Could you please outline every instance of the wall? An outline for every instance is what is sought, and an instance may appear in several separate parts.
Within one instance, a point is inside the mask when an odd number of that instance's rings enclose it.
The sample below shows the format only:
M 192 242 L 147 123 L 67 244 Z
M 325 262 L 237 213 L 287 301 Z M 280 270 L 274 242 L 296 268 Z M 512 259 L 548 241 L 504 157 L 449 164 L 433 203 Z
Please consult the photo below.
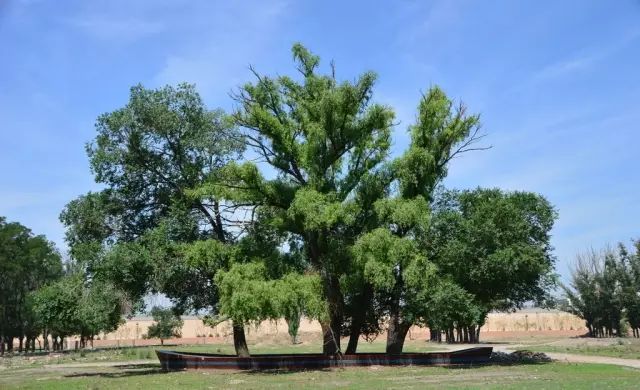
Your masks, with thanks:
M 536 309 L 529 309 L 511 313 L 490 313 L 482 331 L 486 332 L 519 331 L 586 331 L 585 322 L 574 315 L 565 312 Z M 182 337 L 189 339 L 206 337 L 222 341 L 230 341 L 232 336 L 232 330 L 229 322 L 225 322 L 213 327 L 206 327 L 198 317 L 183 317 L 184 323 L 182 330 Z M 271 340 L 288 339 L 287 326 L 284 320 L 278 321 L 266 321 L 257 326 L 247 326 L 246 330 L 247 340 L 253 342 Z M 130 319 L 116 331 L 99 337 L 103 340 L 124 340 L 141 339 L 153 322 L 152 318 L 144 317 Z M 319 337 L 321 330 L 319 322 L 302 319 L 299 331 L 300 337 L 304 339 Z M 418 335 L 426 334 L 427 330 L 414 327 L 411 334 Z

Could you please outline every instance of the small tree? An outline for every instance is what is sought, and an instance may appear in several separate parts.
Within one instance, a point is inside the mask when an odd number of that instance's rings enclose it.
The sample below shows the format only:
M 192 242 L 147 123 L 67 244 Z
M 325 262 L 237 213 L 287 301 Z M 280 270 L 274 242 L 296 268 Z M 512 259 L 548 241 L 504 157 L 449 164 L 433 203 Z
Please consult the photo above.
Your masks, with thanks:
M 301 319 L 301 314 L 297 313 L 290 317 L 285 317 L 286 322 L 288 326 L 288 334 L 290 335 L 292 344 L 297 344 L 298 342 L 297 337 L 299 332 L 299 328 Z
M 159 338 L 163 346 L 164 340 L 173 337 L 181 337 L 181 329 L 183 325 L 183 320 L 178 316 L 169 308 L 164 309 L 156 306 L 151 310 L 151 314 L 155 322 L 155 323 L 148 328 L 146 338 Z

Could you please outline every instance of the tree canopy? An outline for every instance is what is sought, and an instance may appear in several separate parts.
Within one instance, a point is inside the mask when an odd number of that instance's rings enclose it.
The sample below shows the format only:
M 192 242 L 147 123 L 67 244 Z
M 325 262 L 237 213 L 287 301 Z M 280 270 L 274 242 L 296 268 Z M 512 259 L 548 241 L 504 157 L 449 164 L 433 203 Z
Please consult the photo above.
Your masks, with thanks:
M 12 350 L 14 337 L 19 339 L 21 350 L 26 337 L 27 346 L 42 331 L 33 315 L 31 301 L 29 297 L 30 293 L 58 278 L 62 275 L 63 268 L 61 258 L 55 246 L 42 235 L 34 235 L 31 230 L 17 222 L 7 222 L 5 217 L 0 217 L 0 354 L 7 349 Z
M 553 283 L 553 261 L 548 235 L 557 215 L 550 204 L 539 194 L 480 189 L 472 191 L 436 191 L 448 173 L 449 162 L 464 153 L 482 149 L 479 117 L 448 97 L 438 86 L 430 87 L 418 101 L 415 122 L 407 126 L 411 141 L 406 150 L 394 159 L 390 156 L 393 131 L 397 128 L 393 107 L 375 102 L 376 73 L 366 72 L 351 80 L 338 80 L 334 66 L 326 74 L 320 70 L 320 59 L 298 43 L 292 49 L 297 75 L 266 76 L 251 68 L 255 79 L 231 93 L 236 105 L 231 114 L 207 109 L 192 85 L 149 90 L 141 86 L 134 87 L 125 107 L 98 117 L 96 139 L 87 146 L 92 172 L 105 189 L 73 200 L 61 215 L 73 256 L 84 265 L 92 279 L 122 289 L 133 302 L 149 291 L 161 291 L 174 302 L 176 311 L 207 309 L 209 321 L 232 320 L 237 354 L 248 355 L 243 326 L 268 319 L 294 320 L 302 315 L 318 319 L 323 329 L 323 353 L 341 353 L 340 336 L 349 336 L 347 353 L 355 353 L 360 336 L 372 337 L 387 328 L 387 352 L 401 352 L 407 330 L 415 323 L 445 332 L 448 341 L 477 341 L 477 332 L 489 310 L 510 310 L 529 300 L 543 300 L 548 286 Z
M 561 307 L 585 320 L 591 337 L 624 337 L 627 333 L 627 325 L 631 330 L 634 337 L 640 337 L 640 241 L 634 241 L 631 249 L 621 243 L 615 249 L 610 247 L 600 250 L 591 250 L 585 253 L 578 255 L 572 273 L 572 279 L 569 286 L 562 286 L 565 294 L 565 300 Z
M 152 307 L 151 314 L 155 323 L 149 326 L 146 336 L 148 338 L 158 338 L 161 340 L 161 344 L 164 344 L 164 340 L 173 337 L 181 337 L 181 329 L 183 325 L 183 320 L 169 308 Z

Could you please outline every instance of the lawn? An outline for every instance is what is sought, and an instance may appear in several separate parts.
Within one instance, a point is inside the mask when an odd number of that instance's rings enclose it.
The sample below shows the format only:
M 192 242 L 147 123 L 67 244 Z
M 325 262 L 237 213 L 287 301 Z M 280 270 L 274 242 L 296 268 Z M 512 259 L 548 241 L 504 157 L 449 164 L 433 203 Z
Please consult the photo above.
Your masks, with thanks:
M 585 355 L 614 357 L 632 359 L 640 359 L 640 340 L 625 339 L 621 339 L 616 342 L 606 345 L 596 345 L 586 342 L 573 345 L 535 345 L 524 347 L 524 349 L 541 352 L 551 352 L 577 354 Z
M 640 382 L 640 370 L 607 365 L 557 363 L 511 366 L 490 366 L 470 368 L 412 367 L 377 367 L 338 369 L 321 371 L 281 372 L 264 373 L 204 371 L 163 373 L 155 363 L 141 366 L 89 367 L 55 365 L 37 368 L 29 367 L 0 371 L 0 388 L 45 389 L 110 389 L 137 388 L 172 389 L 176 388 L 285 389 L 311 388 L 388 389 L 421 389 L 426 388 L 475 389 L 603 389 L 607 388 L 624 389 L 637 389 Z
M 178 388 L 227 388 L 238 389 L 261 388 L 329 388 L 340 387 L 352 389 L 394 388 L 403 389 L 441 388 L 538 389 L 565 389 L 602 388 L 635 389 L 640 381 L 640 370 L 608 365 L 556 363 L 507 366 L 490 366 L 466 368 L 416 367 L 375 367 L 293 372 L 230 372 L 211 371 L 166 373 L 161 371 L 155 355 L 155 349 L 226 353 L 234 353 L 230 344 L 207 344 L 202 345 L 124 348 L 108 350 L 77 352 L 51 356 L 29 357 L 18 356 L 0 359 L 0 388 L 61 389 Z M 567 346 L 539 345 L 528 349 L 610 356 L 638 357 L 640 342 L 624 340 L 625 344 L 611 340 L 612 345 L 596 345 L 578 344 Z M 250 346 L 253 353 L 302 353 L 320 351 L 317 343 L 294 344 L 255 344 Z M 429 351 L 445 348 L 417 340 L 407 340 L 406 351 Z M 358 351 L 384 351 L 384 339 L 370 343 L 362 342 Z M 143 364 L 132 365 L 130 361 L 143 361 Z

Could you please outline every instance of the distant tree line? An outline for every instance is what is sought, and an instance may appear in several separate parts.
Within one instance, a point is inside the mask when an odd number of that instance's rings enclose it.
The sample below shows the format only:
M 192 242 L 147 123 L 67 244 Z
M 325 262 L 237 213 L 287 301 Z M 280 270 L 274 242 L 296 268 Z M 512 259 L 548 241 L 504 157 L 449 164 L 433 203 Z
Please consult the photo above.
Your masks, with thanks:
M 122 293 L 111 284 L 102 280 L 88 278 L 82 267 L 72 263 L 63 264 L 61 257 L 53 244 L 40 235 L 36 236 L 26 227 L 16 222 L 7 222 L 5 217 L 0 217 L 0 354 L 14 351 L 14 341 L 18 341 L 18 352 L 34 351 L 42 336 L 43 343 L 37 346 L 41 349 L 62 350 L 64 337 L 78 334 L 82 346 L 100 332 L 108 332 L 116 329 L 122 320 L 124 297 Z
M 563 308 L 585 320 L 590 337 L 624 337 L 630 334 L 634 337 L 640 337 L 640 241 L 635 241 L 630 249 L 621 243 L 615 248 L 608 248 L 598 251 L 592 250 L 578 256 L 572 273 L 570 286 L 564 286 L 565 296 L 563 303 Z

